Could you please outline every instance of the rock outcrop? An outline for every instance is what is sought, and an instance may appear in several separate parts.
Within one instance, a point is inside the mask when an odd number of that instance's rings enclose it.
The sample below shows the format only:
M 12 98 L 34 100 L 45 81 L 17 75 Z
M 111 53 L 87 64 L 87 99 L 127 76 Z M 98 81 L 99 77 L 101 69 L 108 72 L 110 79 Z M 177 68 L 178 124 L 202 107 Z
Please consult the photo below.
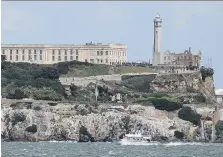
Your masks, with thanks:
M 33 103 L 17 103 L 10 105 L 2 105 L 1 132 L 2 138 L 12 140 L 32 141 L 45 140 L 72 140 L 84 142 L 87 141 L 109 141 L 114 139 L 119 140 L 126 133 L 133 132 L 138 129 L 151 134 L 154 139 L 174 140 L 177 133 L 182 133 L 186 137 L 193 126 L 190 122 L 179 119 L 177 115 L 177 111 L 173 112 L 162 111 L 156 109 L 152 106 L 130 105 L 125 108 L 122 106 L 114 106 L 111 104 L 102 104 L 97 106 L 93 106 L 84 104 L 59 104 L 55 105 L 35 102 Z

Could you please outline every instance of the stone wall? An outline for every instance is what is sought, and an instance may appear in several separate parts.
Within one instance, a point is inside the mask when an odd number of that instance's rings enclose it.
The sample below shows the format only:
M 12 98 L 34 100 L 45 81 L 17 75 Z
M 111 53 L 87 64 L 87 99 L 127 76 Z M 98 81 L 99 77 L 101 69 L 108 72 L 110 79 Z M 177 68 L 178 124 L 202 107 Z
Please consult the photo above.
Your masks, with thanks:
M 60 77 L 59 79 L 61 83 L 61 84 L 65 85 L 69 85 L 73 84 L 77 86 L 81 86 L 86 87 L 89 83 L 93 82 L 91 83 L 97 83 L 95 82 L 100 80 L 109 81 L 122 81 L 122 76 L 128 75 L 132 76 L 130 75 L 148 75 L 159 74 L 157 73 L 130 73 L 126 74 L 122 74 L 105 75 L 92 76 L 86 77 Z

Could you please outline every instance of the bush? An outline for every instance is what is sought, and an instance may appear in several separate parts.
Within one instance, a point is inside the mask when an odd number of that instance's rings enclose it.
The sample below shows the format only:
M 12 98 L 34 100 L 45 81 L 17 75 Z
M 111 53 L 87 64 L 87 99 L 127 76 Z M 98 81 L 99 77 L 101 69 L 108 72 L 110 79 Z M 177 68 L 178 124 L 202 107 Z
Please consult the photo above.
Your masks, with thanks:
M 182 119 L 190 122 L 196 125 L 200 125 L 200 123 L 201 115 L 196 113 L 191 107 L 187 106 L 188 107 L 183 107 L 178 113 L 178 117 Z
M 14 112 L 14 113 L 11 118 L 12 125 L 16 125 L 18 122 L 22 122 L 26 120 L 26 117 L 23 112 Z
M 205 81 L 205 78 L 208 77 L 213 77 L 214 73 L 214 70 L 211 68 L 205 68 L 203 65 L 200 69 L 200 70 L 202 76 L 202 80 Z
M 57 64 L 57 68 L 60 74 L 67 74 L 69 70 L 69 67 L 68 62 L 61 62 Z
M 167 97 L 163 97 L 161 98 L 150 98 L 150 100 L 156 109 L 170 111 L 174 111 L 179 109 L 183 106 L 182 105 L 179 101 L 175 100 L 172 98 Z
M 49 79 L 55 80 L 53 79 L 59 79 L 60 75 L 58 69 L 51 67 L 44 67 L 41 72 L 40 75 L 36 76 L 39 77 Z
M 221 141 L 222 143 L 223 141 L 223 121 L 218 121 L 216 125 L 215 124 L 216 135 L 216 139 Z

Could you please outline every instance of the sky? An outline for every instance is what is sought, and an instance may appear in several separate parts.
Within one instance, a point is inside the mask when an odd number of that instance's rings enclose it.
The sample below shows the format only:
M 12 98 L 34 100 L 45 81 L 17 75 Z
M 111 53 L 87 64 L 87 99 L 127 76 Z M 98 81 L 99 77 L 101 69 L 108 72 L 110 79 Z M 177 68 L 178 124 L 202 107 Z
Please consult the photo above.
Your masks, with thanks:
M 180 53 L 191 47 L 192 52 L 197 53 L 200 49 L 202 52 L 202 64 L 211 66 L 215 72 L 214 76 L 215 88 L 223 88 L 223 70 L 223 51 L 220 49 L 223 44 L 223 2 L 204 2 L 174 1 L 160 2 L 138 1 L 107 2 L 105 1 L 78 2 L 66 1 L 52 1 L 45 2 L 41 1 L 31 2 L 25 1 L 15 2 L 9 2 L 3 1 L 1 8 L 2 18 L 1 22 L 2 44 L 84 44 L 90 41 L 104 43 L 119 43 L 126 44 L 128 48 L 128 61 L 148 61 L 152 59 L 153 41 L 153 20 L 158 12 L 163 20 L 162 29 L 162 51 L 168 50 L 172 52 Z M 208 58 L 212 59 L 211 64 L 208 64 Z

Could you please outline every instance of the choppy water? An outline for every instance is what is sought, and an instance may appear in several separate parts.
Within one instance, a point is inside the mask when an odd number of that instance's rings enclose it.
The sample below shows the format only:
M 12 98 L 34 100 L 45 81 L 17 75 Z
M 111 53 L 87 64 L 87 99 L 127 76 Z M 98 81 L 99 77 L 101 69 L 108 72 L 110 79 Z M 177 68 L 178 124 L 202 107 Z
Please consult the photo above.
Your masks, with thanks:
M 90 157 L 223 157 L 223 144 L 214 144 L 188 143 L 184 144 L 180 143 L 173 143 L 153 145 L 149 144 L 150 145 L 119 145 L 115 143 L 86 143 L 64 142 L 2 142 L 2 157 L 45 157 Z

